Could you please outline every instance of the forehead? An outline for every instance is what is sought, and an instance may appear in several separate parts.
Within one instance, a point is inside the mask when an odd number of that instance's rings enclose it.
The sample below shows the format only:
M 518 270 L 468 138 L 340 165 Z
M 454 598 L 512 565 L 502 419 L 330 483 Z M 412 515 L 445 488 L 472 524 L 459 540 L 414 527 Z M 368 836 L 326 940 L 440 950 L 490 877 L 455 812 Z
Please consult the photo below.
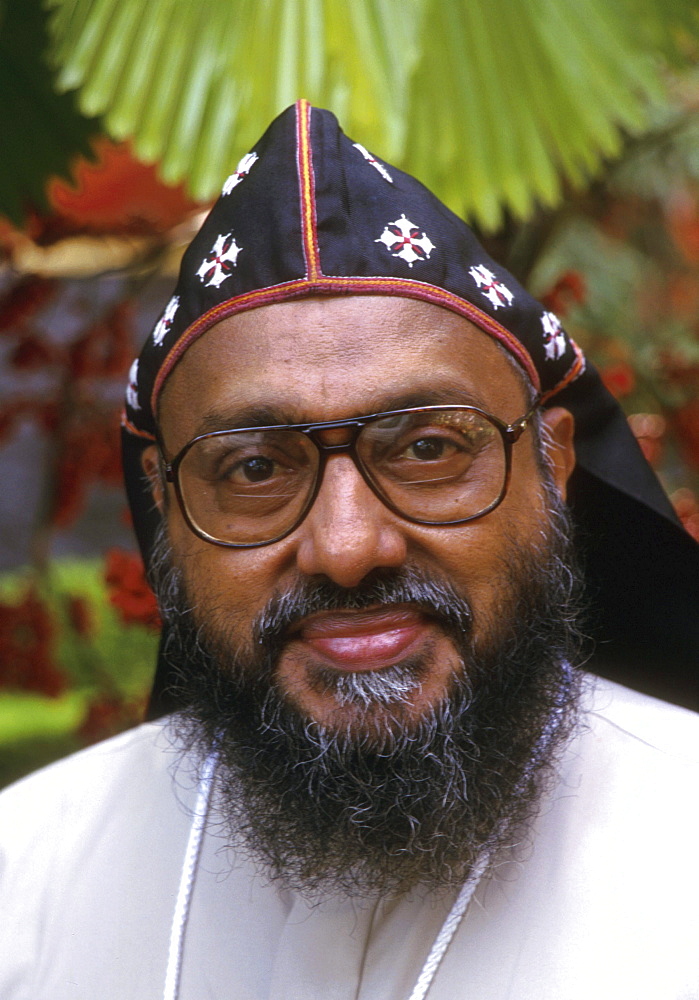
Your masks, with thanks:
M 431 303 L 394 297 L 356 296 L 306 299 L 269 305 L 228 318 L 210 329 L 189 348 L 168 379 L 158 408 L 161 428 L 170 448 L 181 447 L 191 437 L 209 430 L 260 423 L 295 423 L 339 419 L 408 406 L 441 403 L 476 404 L 507 421 L 518 418 L 528 406 L 524 375 L 500 345 L 466 319 Z

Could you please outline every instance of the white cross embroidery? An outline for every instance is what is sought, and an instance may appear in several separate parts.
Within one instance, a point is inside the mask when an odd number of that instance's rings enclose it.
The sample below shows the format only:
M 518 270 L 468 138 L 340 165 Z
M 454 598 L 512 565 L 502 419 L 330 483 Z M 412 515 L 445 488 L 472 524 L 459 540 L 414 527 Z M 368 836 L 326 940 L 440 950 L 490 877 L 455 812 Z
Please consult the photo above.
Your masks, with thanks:
M 213 248 L 204 260 L 196 273 L 206 287 L 212 286 L 219 287 L 232 273 L 242 248 L 238 247 L 232 234 L 218 236 L 215 242 Z
M 382 242 L 392 254 L 393 256 L 403 258 L 411 268 L 415 261 L 423 261 L 429 258 L 432 251 L 435 247 L 427 235 L 411 222 L 403 214 L 400 219 L 388 224 L 381 236 L 374 242 Z
M 494 309 L 507 305 L 511 305 L 514 297 L 508 288 L 501 282 L 497 280 L 495 274 L 483 265 L 478 265 L 470 268 L 469 272 L 484 296 L 489 299 Z

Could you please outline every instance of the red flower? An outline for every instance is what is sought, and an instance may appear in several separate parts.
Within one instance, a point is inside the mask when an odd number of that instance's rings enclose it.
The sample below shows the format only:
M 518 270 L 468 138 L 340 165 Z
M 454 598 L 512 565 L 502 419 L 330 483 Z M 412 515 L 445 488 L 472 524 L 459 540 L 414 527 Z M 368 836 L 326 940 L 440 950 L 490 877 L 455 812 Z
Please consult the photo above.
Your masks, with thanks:
M 34 334 L 25 334 L 10 354 L 9 362 L 14 368 L 22 370 L 34 370 L 59 363 L 62 359 L 62 352 L 52 344 Z
M 113 377 L 125 374 L 128 370 L 133 354 L 132 338 L 133 318 L 133 304 L 128 300 L 123 300 L 116 305 L 103 319 L 95 323 L 71 345 L 68 362 L 71 374 L 75 378 L 102 376 Z
M 187 195 L 184 185 L 168 186 L 158 179 L 156 166 L 143 164 L 133 157 L 129 143 L 114 143 L 106 137 L 100 137 L 93 142 L 97 162 L 89 162 L 80 157 L 73 170 L 74 183 L 69 183 L 60 179 L 53 179 L 48 186 L 48 198 L 67 226 L 78 232 L 136 233 L 141 234 L 162 233 L 181 222 L 197 205 Z
M 0 331 L 9 330 L 15 330 L 22 325 L 25 320 L 44 306 L 53 295 L 56 287 L 56 281 L 32 276 L 20 279 L 0 301 Z
M 156 629 L 160 628 L 160 620 L 156 600 L 146 580 L 142 561 L 139 556 L 117 549 L 110 549 L 107 554 L 105 576 L 111 603 L 118 611 L 123 622 L 127 624 L 144 624 Z
M 635 375 L 631 366 L 623 361 L 605 366 L 600 372 L 601 378 L 605 386 L 615 398 L 622 398 L 628 395 L 634 390 L 636 383 Z
M 82 637 L 88 637 L 93 634 L 95 626 L 92 610 L 87 600 L 80 596 L 73 595 L 68 598 L 67 606 L 68 618 L 72 627 L 77 634 Z
M 84 506 L 88 482 L 87 473 L 88 469 L 77 456 L 69 455 L 62 456 L 58 462 L 51 517 L 51 522 L 53 526 L 60 528 L 70 525 L 80 514 Z
M 52 696 L 58 695 L 65 689 L 66 681 L 54 660 L 54 625 L 48 610 L 34 590 L 30 588 L 22 600 L 15 604 L 0 604 L 0 687 L 32 691 Z
M 70 426 L 65 431 L 61 453 L 57 464 L 54 503 L 51 519 L 53 525 L 63 527 L 72 523 L 82 510 L 90 483 L 99 480 L 109 485 L 121 486 L 122 478 L 119 438 L 119 420 L 117 411 L 105 413 L 88 406 L 82 413 L 77 411 Z
M 559 317 L 564 317 L 573 305 L 582 303 L 586 296 L 586 288 L 583 276 L 577 271 L 569 270 L 562 274 L 551 289 L 540 298 L 546 308 L 556 313 Z

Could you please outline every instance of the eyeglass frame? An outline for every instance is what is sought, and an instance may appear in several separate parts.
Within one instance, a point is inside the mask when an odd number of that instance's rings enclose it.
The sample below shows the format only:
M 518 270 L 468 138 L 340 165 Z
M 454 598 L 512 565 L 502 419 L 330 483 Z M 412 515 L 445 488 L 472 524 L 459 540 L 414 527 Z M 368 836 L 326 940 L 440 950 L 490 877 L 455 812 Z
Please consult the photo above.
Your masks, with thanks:
M 512 448 L 529 425 L 540 404 L 538 397 L 525 414 L 509 424 L 478 406 L 451 404 L 411 407 L 344 419 L 299 424 L 259 425 L 251 427 L 238 427 L 208 432 L 198 435 L 185 444 L 170 462 L 165 461 L 165 446 L 159 434 L 158 444 L 165 463 L 163 469 L 165 481 L 173 485 L 180 510 L 187 525 L 196 536 L 209 543 L 227 548 L 246 549 L 258 548 L 273 544 L 285 538 L 300 526 L 310 511 L 320 491 L 328 457 L 337 454 L 348 454 L 363 480 L 373 493 L 388 510 L 409 523 L 434 527 L 453 527 L 462 525 L 486 516 L 501 504 L 507 494 L 511 478 Z M 405 414 L 441 411 L 446 410 L 469 410 L 487 419 L 500 432 L 505 454 L 505 472 L 502 488 L 497 498 L 484 509 L 468 517 L 447 521 L 430 521 L 409 516 L 397 508 L 380 490 L 363 464 L 356 450 L 356 442 L 362 430 L 368 424 L 379 419 Z M 256 431 L 296 431 L 309 437 L 319 454 L 314 485 L 301 512 L 291 527 L 271 539 L 261 542 L 236 543 L 214 538 L 193 522 L 181 491 L 179 469 L 188 452 L 200 441 L 233 433 Z M 348 441 L 340 444 L 326 444 L 316 438 L 323 431 L 353 427 L 353 433 Z

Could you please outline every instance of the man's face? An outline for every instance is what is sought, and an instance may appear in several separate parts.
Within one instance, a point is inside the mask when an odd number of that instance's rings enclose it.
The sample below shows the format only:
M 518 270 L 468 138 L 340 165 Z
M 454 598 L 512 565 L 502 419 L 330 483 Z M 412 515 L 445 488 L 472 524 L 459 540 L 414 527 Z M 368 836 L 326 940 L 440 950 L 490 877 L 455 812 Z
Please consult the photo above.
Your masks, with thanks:
M 168 625 L 167 655 L 188 711 L 178 719 L 183 746 L 196 755 L 217 755 L 217 805 L 234 844 L 243 844 L 272 877 L 303 892 L 393 893 L 417 885 L 443 888 L 461 883 L 486 856 L 519 841 L 575 715 L 577 680 L 569 666 L 578 656 L 576 579 L 569 562 L 569 533 L 560 499 L 572 459 L 572 420 L 563 410 L 547 413 L 551 473 L 544 484 L 531 430 L 514 445 L 511 485 L 505 500 L 491 514 L 457 528 L 419 526 L 392 513 L 371 491 L 346 453 L 330 455 L 318 497 L 303 522 L 284 539 L 254 550 L 226 549 L 201 541 L 186 525 L 172 495 L 165 508 L 168 538 L 158 540 L 152 563 Z M 474 404 L 510 423 L 528 407 L 520 376 L 495 343 L 463 319 L 433 306 L 403 299 L 333 298 L 266 307 L 223 322 L 191 346 L 167 383 L 161 407 L 161 427 L 168 459 L 199 433 L 250 425 L 318 422 L 428 404 Z M 162 502 L 154 448 L 144 462 Z
M 393 297 L 350 297 L 306 300 L 267 306 L 222 321 L 190 347 L 166 383 L 159 414 L 162 435 L 170 459 L 198 433 L 263 423 L 303 423 L 341 419 L 412 406 L 439 404 L 474 404 L 508 423 L 525 414 L 529 404 L 520 376 L 495 342 L 463 318 L 430 304 Z M 529 429 L 514 447 L 510 486 L 505 500 L 487 516 L 459 527 L 420 526 L 404 520 L 384 506 L 366 484 L 346 453 L 329 457 L 320 491 L 306 519 L 288 537 L 262 548 L 244 550 L 218 547 L 200 539 L 188 528 L 173 497 L 168 505 L 168 527 L 175 563 L 180 568 L 197 623 L 215 638 L 235 636 L 237 646 L 251 648 L 255 624 L 273 597 L 308 581 L 326 581 L 348 590 L 385 571 L 410 570 L 447 583 L 469 602 L 473 648 L 485 647 L 497 633 L 503 609 L 510 607 L 510 569 L 513 541 L 524 551 L 536 551 L 548 520 L 540 467 Z M 403 718 L 417 720 L 444 699 L 454 675 L 464 668 L 452 634 L 436 619 L 409 602 L 386 608 L 377 603 L 367 609 L 317 612 L 297 621 L 281 638 L 276 668 L 277 684 L 300 713 L 334 729 L 351 726 L 356 706 L 340 699 L 332 684 L 318 684 L 318 675 L 379 674 L 408 660 L 422 665 L 403 711 Z M 553 483 L 562 495 L 572 463 L 572 420 L 564 410 L 552 410 L 545 417 L 552 441 L 549 451 Z M 325 431 L 327 444 L 343 441 L 344 431 Z

